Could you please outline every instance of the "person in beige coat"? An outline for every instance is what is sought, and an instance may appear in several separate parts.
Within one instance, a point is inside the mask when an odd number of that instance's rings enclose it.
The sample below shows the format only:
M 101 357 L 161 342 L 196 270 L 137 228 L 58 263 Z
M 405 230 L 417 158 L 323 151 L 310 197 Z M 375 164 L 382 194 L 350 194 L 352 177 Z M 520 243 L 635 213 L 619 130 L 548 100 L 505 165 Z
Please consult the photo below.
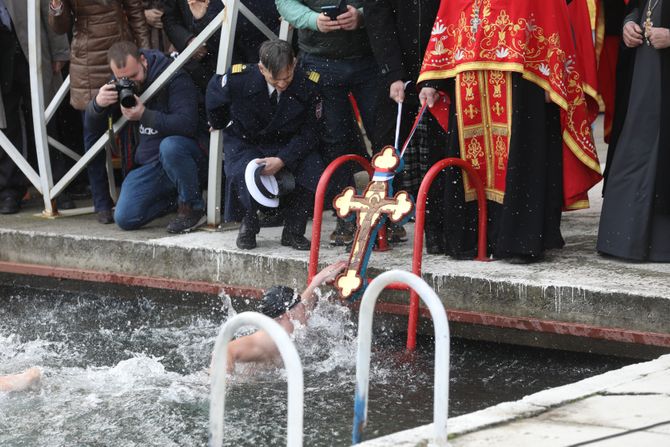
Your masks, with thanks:
M 74 108 L 83 112 L 89 102 L 97 95 L 99 88 L 109 81 L 112 75 L 107 58 L 107 52 L 114 43 L 121 41 L 134 41 L 139 48 L 150 48 L 150 32 L 145 18 L 143 0 L 50 0 L 49 13 L 49 22 L 54 31 L 58 33 L 74 32 L 71 45 L 70 82 L 71 103 Z M 98 223 L 109 224 L 113 222 L 113 202 L 109 199 L 101 201 L 95 197 L 109 197 L 104 191 L 96 191 L 97 185 L 106 185 L 105 157 L 101 152 L 87 167 Z M 85 150 L 89 149 L 100 136 L 85 127 L 83 133 Z
M 26 0 L 0 0 L 0 18 L 4 18 L 0 24 L 0 90 L 0 128 L 16 148 L 27 158 L 32 155 L 33 138 L 30 124 L 32 120 L 29 112 L 31 101 L 30 93 L 28 57 L 29 53 L 28 13 Z M 66 36 L 60 36 L 53 32 L 48 25 L 48 0 L 39 0 L 41 9 L 41 61 L 44 99 L 47 104 L 53 97 L 62 83 L 61 69 L 69 57 L 69 46 Z M 11 214 L 19 211 L 19 203 L 25 193 L 28 183 L 24 175 L 4 151 L 0 151 L 0 214 Z

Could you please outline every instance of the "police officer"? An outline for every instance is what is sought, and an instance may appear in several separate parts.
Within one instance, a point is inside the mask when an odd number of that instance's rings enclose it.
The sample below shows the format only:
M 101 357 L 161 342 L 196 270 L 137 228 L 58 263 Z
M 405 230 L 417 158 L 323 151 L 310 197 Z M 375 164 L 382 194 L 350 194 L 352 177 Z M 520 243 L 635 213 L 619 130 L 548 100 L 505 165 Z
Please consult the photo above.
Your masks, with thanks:
M 215 129 L 223 129 L 226 182 L 224 220 L 229 221 L 242 221 L 236 243 L 239 249 L 256 248 L 256 235 L 260 229 L 257 213 L 258 205 L 251 197 L 245 182 L 245 170 L 250 161 L 257 159 L 259 164 L 264 164 L 261 175 L 274 175 L 284 168 L 295 176 L 295 189 L 282 199 L 281 206 L 285 211 L 285 221 L 280 244 L 299 250 L 308 250 L 311 242 L 304 237 L 307 220 L 312 210 L 315 189 L 324 167 L 317 150 L 322 111 L 322 104 L 317 84 L 319 79 L 318 73 L 302 71 L 296 64 L 296 59 L 290 44 L 280 39 L 263 42 L 259 51 L 260 60 L 259 64 L 235 65 L 223 76 L 217 75 L 212 78 L 207 89 L 206 104 L 210 125 Z

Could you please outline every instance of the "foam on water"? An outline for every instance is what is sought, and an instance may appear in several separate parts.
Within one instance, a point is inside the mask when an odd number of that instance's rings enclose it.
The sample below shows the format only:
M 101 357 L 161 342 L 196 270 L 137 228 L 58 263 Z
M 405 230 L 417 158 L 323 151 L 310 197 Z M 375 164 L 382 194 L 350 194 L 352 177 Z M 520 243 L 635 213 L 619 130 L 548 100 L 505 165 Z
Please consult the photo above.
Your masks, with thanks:
M 13 373 L 37 364 L 45 374 L 40 391 L 0 395 L 0 445 L 7 447 L 102 445 L 113 447 L 144 446 L 201 446 L 206 444 L 209 400 L 209 377 L 206 371 L 216 335 L 223 321 L 236 313 L 225 294 L 215 309 L 161 304 L 144 299 L 134 300 L 29 290 L 0 296 L 0 373 Z M 307 327 L 297 327 L 293 336 L 303 364 L 305 380 L 305 445 L 349 445 L 355 372 L 356 334 L 350 310 L 323 296 Z M 402 344 L 383 334 L 376 334 L 371 373 L 369 435 L 379 435 L 429 422 L 432 418 L 432 352 L 419 353 L 417 363 L 399 363 L 386 347 L 391 344 L 391 352 Z M 241 366 L 228 388 L 225 437 L 227 446 L 281 445 L 285 443 L 286 405 L 286 378 L 284 369 Z M 467 391 L 453 390 L 450 414 L 476 409 L 509 398 L 500 392 L 508 382 L 523 388 L 517 397 L 534 390 L 524 386 L 529 376 L 515 360 L 500 356 L 488 346 L 463 349 L 455 342 L 451 382 Z M 583 375 L 604 370 L 593 367 L 594 362 L 577 362 L 571 367 Z M 565 384 L 572 377 L 569 372 L 559 375 Z M 510 374 L 513 379 L 497 377 L 500 371 Z M 556 365 L 540 360 L 549 369 Z

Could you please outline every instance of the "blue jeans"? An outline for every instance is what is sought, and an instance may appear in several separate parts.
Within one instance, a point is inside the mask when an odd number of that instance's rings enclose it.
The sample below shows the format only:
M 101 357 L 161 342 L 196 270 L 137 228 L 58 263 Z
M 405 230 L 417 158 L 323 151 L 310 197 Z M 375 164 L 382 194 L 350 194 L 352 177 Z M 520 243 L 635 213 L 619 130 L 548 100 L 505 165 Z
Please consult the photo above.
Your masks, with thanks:
M 131 171 L 124 180 L 114 216 L 115 221 L 122 230 L 131 230 L 139 228 L 156 218 L 161 216 L 174 209 L 178 201 L 190 205 L 191 209 L 204 210 L 204 203 L 200 189 L 198 171 L 204 167 L 205 158 L 196 141 L 191 138 L 180 136 L 171 136 L 163 139 L 160 144 L 159 153 L 159 160 L 141 166 Z
M 106 161 L 105 150 L 103 150 L 93 158 L 87 167 L 87 171 L 93 200 L 94 208 L 96 212 L 113 209 L 114 204 L 109 192 L 109 187 L 105 163 Z M 103 133 L 96 133 L 91 129 L 85 118 L 85 115 L 82 111 L 84 144 L 85 149 L 87 152 L 100 137 Z
M 324 147 L 321 153 L 326 165 L 339 156 L 351 153 L 361 154 L 365 153 L 347 93 L 352 93 L 356 101 L 367 133 L 372 136 L 375 124 L 375 111 L 380 90 L 379 69 L 372 55 L 366 57 L 347 59 L 331 59 L 301 52 L 300 63 L 303 69 L 316 71 L 320 74 L 319 84 L 323 97 L 323 106 L 324 132 L 322 138 Z M 344 166 L 333 177 L 331 188 L 338 192 L 348 185 L 353 185 L 353 170 L 351 166 Z

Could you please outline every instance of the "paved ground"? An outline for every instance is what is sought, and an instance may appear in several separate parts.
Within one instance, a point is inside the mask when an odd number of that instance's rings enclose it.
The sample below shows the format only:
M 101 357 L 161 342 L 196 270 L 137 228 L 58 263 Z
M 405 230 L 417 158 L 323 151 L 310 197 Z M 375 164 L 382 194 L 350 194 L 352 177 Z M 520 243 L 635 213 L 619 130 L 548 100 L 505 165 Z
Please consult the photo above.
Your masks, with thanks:
M 473 413 L 447 420 L 450 447 L 486 447 L 490 446 L 509 447 L 561 447 L 594 446 L 620 447 L 641 446 L 670 446 L 670 356 L 665 355 L 654 361 L 632 365 L 572 384 L 533 394 L 515 402 L 504 403 Z M 431 424 L 359 444 L 363 447 L 416 447 L 429 445 L 435 430 Z

